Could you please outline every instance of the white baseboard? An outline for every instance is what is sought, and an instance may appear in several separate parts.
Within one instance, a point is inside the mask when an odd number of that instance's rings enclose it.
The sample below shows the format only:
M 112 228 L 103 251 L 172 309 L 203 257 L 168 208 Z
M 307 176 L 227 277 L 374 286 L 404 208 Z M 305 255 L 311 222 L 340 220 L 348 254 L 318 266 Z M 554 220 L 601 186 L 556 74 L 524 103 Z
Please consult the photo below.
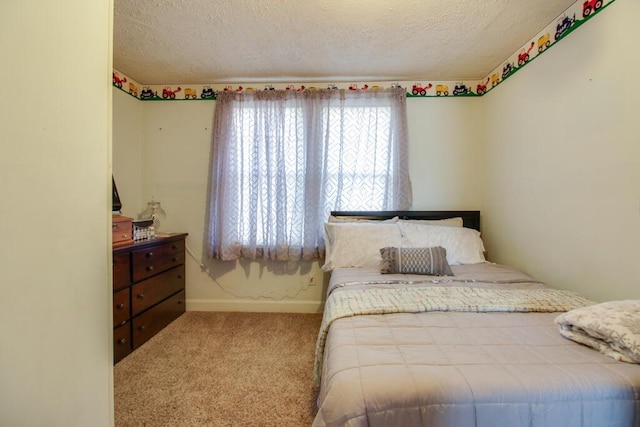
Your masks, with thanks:
M 274 312 L 297 313 L 322 313 L 324 308 L 324 302 L 314 301 L 264 301 L 230 300 L 186 299 L 186 310 L 189 311 L 245 312 Z

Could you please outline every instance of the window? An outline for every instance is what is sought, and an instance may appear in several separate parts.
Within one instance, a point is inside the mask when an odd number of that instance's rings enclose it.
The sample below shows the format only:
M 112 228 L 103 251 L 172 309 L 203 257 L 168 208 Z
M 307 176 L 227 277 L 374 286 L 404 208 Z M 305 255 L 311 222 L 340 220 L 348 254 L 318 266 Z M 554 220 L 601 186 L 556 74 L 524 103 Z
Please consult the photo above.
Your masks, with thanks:
M 222 259 L 235 259 L 242 257 L 284 260 L 321 257 L 324 249 L 323 225 L 331 210 L 372 210 L 407 209 L 412 201 L 407 166 L 405 92 L 401 88 L 376 91 L 348 91 L 326 90 L 304 92 L 272 91 L 248 93 L 223 93 L 217 100 L 212 149 L 208 244 L 210 256 Z
M 325 211 L 338 210 L 383 210 L 388 205 L 387 200 L 390 196 L 388 190 L 393 190 L 388 185 L 396 171 L 391 161 L 393 146 L 389 132 L 391 121 L 391 107 L 361 107 L 329 108 L 323 111 L 323 127 L 327 129 L 326 150 L 327 169 L 325 185 Z

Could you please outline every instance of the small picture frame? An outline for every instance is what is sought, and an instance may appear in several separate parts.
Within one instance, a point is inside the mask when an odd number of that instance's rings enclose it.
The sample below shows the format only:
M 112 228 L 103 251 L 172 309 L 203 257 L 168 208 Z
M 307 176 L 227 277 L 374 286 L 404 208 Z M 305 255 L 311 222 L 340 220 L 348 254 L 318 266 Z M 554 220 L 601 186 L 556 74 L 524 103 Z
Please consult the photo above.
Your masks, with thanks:
M 112 202 L 112 211 L 115 212 L 120 212 L 122 208 L 122 204 L 120 199 L 116 185 L 115 180 L 112 175 L 112 191 L 113 195 Z

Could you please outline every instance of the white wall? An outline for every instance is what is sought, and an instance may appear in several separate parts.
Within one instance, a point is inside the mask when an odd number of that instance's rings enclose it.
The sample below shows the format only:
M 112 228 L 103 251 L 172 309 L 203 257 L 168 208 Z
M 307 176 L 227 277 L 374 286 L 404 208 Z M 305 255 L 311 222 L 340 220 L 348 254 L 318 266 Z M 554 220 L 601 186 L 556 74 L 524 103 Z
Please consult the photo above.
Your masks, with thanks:
M 146 101 L 137 103 L 143 106 L 141 166 L 126 166 L 142 170 L 142 201 L 137 215 L 152 196 L 161 203 L 168 216 L 162 223 L 160 231 L 185 231 L 189 233 L 187 243 L 192 255 L 187 258 L 187 309 L 193 310 L 296 311 L 314 312 L 321 309 L 327 278 L 320 270 L 321 262 L 286 263 L 241 261 L 237 263 L 206 260 L 202 257 L 212 121 L 215 101 L 152 102 Z M 480 98 L 442 99 L 407 99 L 410 146 L 410 170 L 414 191 L 414 209 L 480 209 L 480 147 L 477 129 L 471 124 L 480 122 Z M 138 149 L 137 131 L 114 130 L 114 162 L 119 162 L 116 153 L 130 150 L 119 146 L 131 144 L 133 152 Z M 121 96 L 114 96 L 114 110 L 131 110 L 131 97 L 114 88 Z M 137 186 L 132 173 L 120 172 L 117 185 L 122 196 L 127 185 Z M 129 126 L 132 114 L 114 113 L 114 129 Z
M 482 211 L 484 238 L 492 260 L 517 266 L 538 278 L 561 288 L 576 290 L 596 300 L 638 298 L 640 286 L 640 138 L 638 131 L 638 101 L 635 95 L 640 66 L 637 45 L 640 35 L 637 19 L 640 14 L 640 3 L 634 0 L 618 0 L 560 43 L 484 97 L 486 134 L 484 146 L 483 204 Z
M 112 379 L 112 323 L 110 305 L 110 212 L 111 66 L 112 2 L 3 0 L 1 7 L 0 43 L 2 94 L 0 101 L 0 233 L 3 243 L 0 250 L 0 425 L 16 427 L 23 426 L 107 426 L 113 424 Z
M 138 99 L 120 90 L 112 90 L 114 99 L 113 122 L 118 125 L 113 126 L 113 140 L 119 142 L 113 145 L 113 174 L 122 204 L 122 214 L 136 219 L 145 201 L 142 194 L 143 176 L 142 162 L 143 148 L 143 131 L 142 127 L 144 110 L 143 105 Z
M 414 193 L 413 210 L 478 210 L 481 205 L 481 148 L 482 132 L 479 127 L 482 123 L 482 98 L 408 98 L 407 105 L 410 151 L 410 172 Z

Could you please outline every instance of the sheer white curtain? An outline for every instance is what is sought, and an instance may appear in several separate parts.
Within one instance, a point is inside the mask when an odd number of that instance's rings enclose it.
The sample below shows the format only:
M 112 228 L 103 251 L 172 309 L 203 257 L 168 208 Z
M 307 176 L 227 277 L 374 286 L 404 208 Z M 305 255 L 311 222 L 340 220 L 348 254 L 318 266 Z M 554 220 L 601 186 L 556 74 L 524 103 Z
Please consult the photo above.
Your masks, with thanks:
M 400 87 L 381 90 L 333 90 L 230 92 L 219 93 L 216 104 L 212 148 L 207 237 L 206 241 L 209 257 L 231 260 L 242 257 L 278 260 L 313 259 L 324 255 L 324 224 L 331 210 L 403 210 L 411 207 L 411 186 L 409 180 L 406 105 L 406 91 Z

